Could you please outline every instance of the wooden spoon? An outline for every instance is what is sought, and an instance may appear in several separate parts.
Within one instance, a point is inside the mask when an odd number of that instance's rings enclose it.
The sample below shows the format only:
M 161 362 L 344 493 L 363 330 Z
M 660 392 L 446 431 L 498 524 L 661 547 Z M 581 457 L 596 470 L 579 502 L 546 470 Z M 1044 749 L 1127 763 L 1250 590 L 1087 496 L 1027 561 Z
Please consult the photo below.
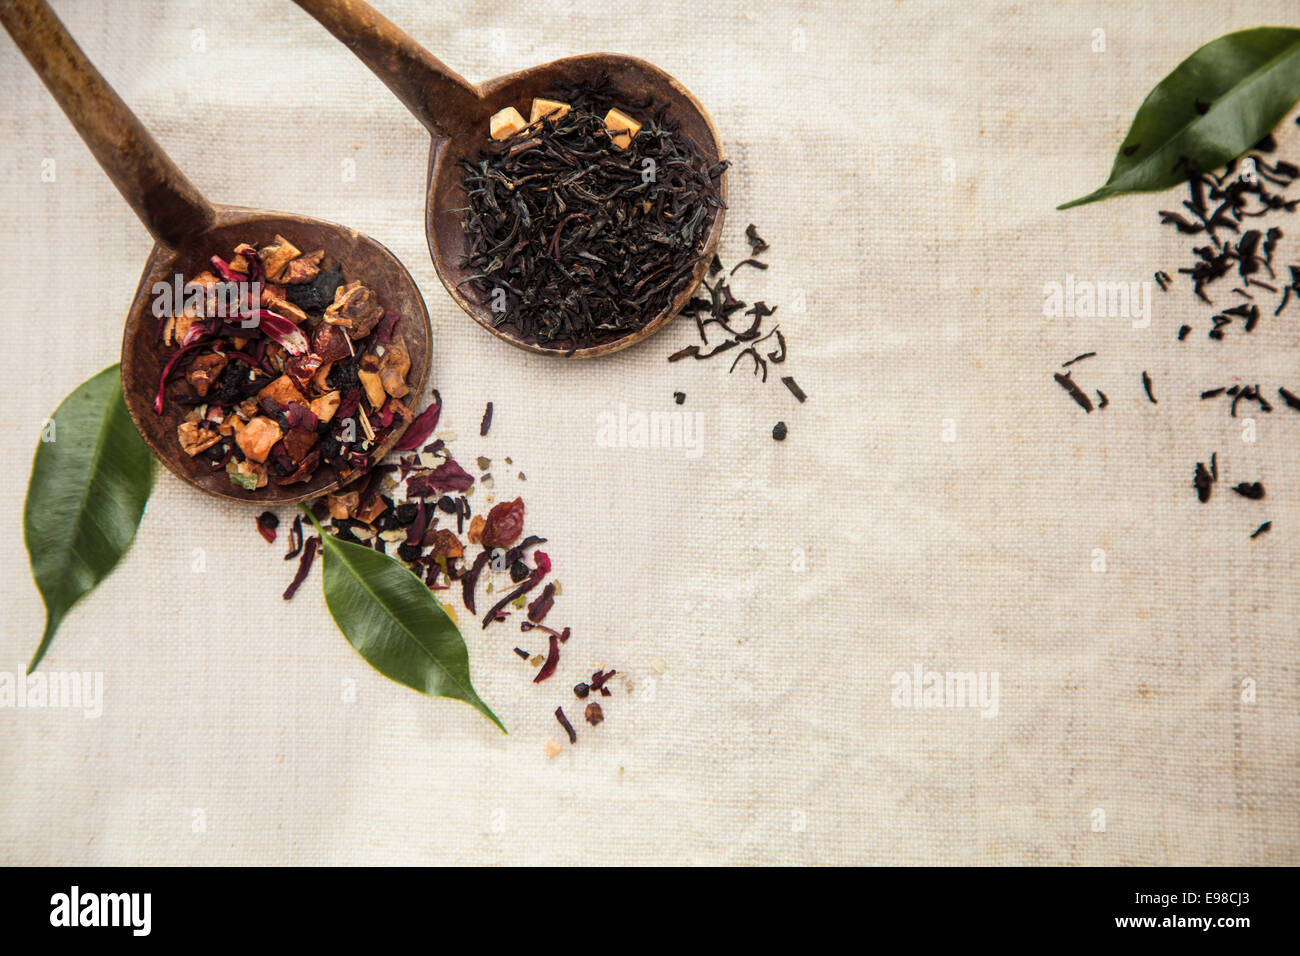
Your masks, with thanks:
M 507 327 L 496 327 L 488 305 L 466 295 L 462 284 L 470 273 L 462 265 L 467 248 L 459 214 L 443 212 L 467 205 L 456 160 L 474 155 L 489 142 L 489 119 L 496 111 L 513 105 L 526 115 L 533 96 L 607 75 L 614 88 L 637 100 L 649 94 L 657 104 L 668 104 L 668 116 L 678 122 L 680 132 L 712 165 L 723 158 L 719 136 L 703 107 L 677 80 L 644 60 L 603 52 L 565 58 L 472 86 L 362 0 L 294 0 L 354 52 L 380 78 L 430 131 L 432 138 L 427 191 L 426 230 L 432 260 L 441 281 L 458 304 L 488 331 L 513 345 L 535 352 L 576 357 L 602 356 L 642 341 L 666 325 L 689 300 L 711 261 L 721 233 L 724 209 L 717 209 L 706 236 L 703 253 L 686 287 L 647 325 L 621 337 L 571 352 L 566 345 L 542 344 Z M 725 203 L 725 172 L 716 185 Z
M 281 487 L 272 481 L 260 490 L 247 491 L 231 483 L 224 469 L 213 469 L 202 457 L 190 458 L 179 446 L 176 429 L 187 409 L 169 401 L 160 416 L 152 408 L 166 356 L 164 347 L 155 343 L 157 321 L 152 312 L 155 282 L 172 283 L 176 274 L 189 278 L 209 267 L 209 255 L 229 256 L 240 241 L 262 247 L 281 234 L 305 252 L 323 248 L 326 262 L 339 263 L 348 279 L 360 279 L 375 292 L 381 303 L 401 316 L 396 328 L 410 353 L 411 367 L 407 380 L 412 395 L 420 396 L 429 372 L 431 335 L 427 310 L 413 278 L 385 247 L 356 231 L 328 222 L 283 213 L 213 204 L 204 199 L 92 65 L 44 0 L 0 0 L 0 20 L 99 162 L 156 241 L 126 318 L 121 364 L 125 400 L 134 422 L 154 454 L 178 477 L 211 495 L 264 506 L 304 500 L 337 488 L 341 482 L 332 467 L 320 466 L 309 482 Z M 400 424 L 370 458 L 376 462 L 395 445 L 406 425 Z

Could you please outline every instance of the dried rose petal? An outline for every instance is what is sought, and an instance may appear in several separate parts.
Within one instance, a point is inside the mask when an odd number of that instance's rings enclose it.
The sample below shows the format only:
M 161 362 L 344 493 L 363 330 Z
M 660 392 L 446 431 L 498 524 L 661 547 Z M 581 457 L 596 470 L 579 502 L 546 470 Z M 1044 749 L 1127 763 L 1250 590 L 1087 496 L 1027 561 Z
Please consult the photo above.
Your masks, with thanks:
M 547 657 L 534 679 L 533 683 L 539 683 L 550 677 L 555 671 L 559 661 L 559 643 L 555 635 L 548 635 L 549 644 Z
M 410 451 L 418 449 L 425 441 L 437 425 L 441 408 L 440 394 L 435 389 L 432 403 L 412 421 L 394 449 L 400 451 Z
M 458 492 L 465 491 L 473 485 L 475 479 L 452 459 L 448 459 L 437 467 L 426 473 L 411 477 L 407 484 L 407 493 L 409 497 L 429 497 L 436 494 L 454 491 Z
M 549 612 L 554 603 L 555 583 L 548 583 L 541 595 L 528 605 L 527 610 L 528 620 L 535 624 L 540 624 Z

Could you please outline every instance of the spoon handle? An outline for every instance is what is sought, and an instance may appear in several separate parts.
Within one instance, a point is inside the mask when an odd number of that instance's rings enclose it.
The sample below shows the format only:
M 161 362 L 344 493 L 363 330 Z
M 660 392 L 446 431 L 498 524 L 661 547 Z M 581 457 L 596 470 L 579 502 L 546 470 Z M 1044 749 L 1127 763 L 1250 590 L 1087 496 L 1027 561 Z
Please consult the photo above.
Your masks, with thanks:
M 33 67 L 111 180 L 155 239 L 175 247 L 186 237 L 206 229 L 214 220 L 214 211 L 85 56 L 44 0 L 0 0 L 0 21 Z
M 407 107 L 433 134 L 447 138 L 452 127 L 482 112 L 477 90 L 370 5 L 360 0 L 293 0 L 348 47 Z

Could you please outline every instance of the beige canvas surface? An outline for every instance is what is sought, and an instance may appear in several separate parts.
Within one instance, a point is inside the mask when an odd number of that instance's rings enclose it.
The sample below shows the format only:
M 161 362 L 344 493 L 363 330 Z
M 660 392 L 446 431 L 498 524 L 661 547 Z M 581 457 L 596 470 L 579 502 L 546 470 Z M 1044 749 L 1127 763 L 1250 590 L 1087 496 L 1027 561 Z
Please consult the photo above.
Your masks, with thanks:
M 1126 198 L 1063 213 L 1053 207 L 1099 185 L 1144 93 L 1194 48 L 1230 30 L 1276 22 L 1286 13 L 1270 3 L 1099 4 L 782 3 L 378 2 L 379 8 L 473 82 L 569 54 L 605 49 L 643 56 L 680 78 L 708 108 L 734 161 L 723 259 L 741 259 L 749 221 L 770 241 L 769 271 L 736 274 L 737 295 L 778 305 L 792 374 L 810 395 L 806 404 L 723 363 L 666 363 L 695 333 L 680 321 L 639 347 L 584 365 L 529 356 L 492 339 L 455 307 L 432 271 L 422 226 L 428 136 L 366 68 L 288 0 L 228 4 L 58 0 L 53 5 L 94 61 L 208 198 L 342 221 L 384 242 L 410 268 L 427 300 L 436 340 L 432 373 L 459 458 L 510 456 L 527 481 L 499 481 L 498 492 L 522 494 L 564 588 L 552 617 L 574 628 L 556 679 L 540 686 L 511 651 L 519 632 L 466 629 L 475 685 L 512 731 L 504 737 L 464 704 L 421 697 L 370 670 L 332 625 L 315 575 L 291 605 L 280 599 L 293 567 L 254 533 L 253 512 L 207 499 L 161 471 L 134 545 L 118 570 L 68 617 L 42 668 L 103 674 L 102 712 L 0 707 L 0 861 L 8 863 L 726 863 L 1295 864 L 1300 843 L 1296 568 L 1300 555 L 1300 418 L 1285 408 L 1257 417 L 1255 441 L 1200 389 L 1240 381 L 1298 387 L 1296 312 L 1220 344 L 1173 337 L 1183 321 L 1208 322 L 1185 288 L 1153 294 L 1151 324 L 1043 317 L 1045 283 L 1143 281 L 1187 263 L 1189 244 L 1156 220 L 1180 196 Z M 122 320 L 151 242 L 8 38 L 0 36 L 0 247 L 6 347 L 0 353 L 1 672 L 20 675 L 42 631 L 43 611 L 22 544 L 23 492 L 42 421 L 78 383 L 117 359 Z M 700 450 L 606 447 L 601 416 L 672 410 L 677 389 L 704 426 Z M 997 677 L 996 708 L 900 707 L 894 675 L 916 670 Z M 579 716 L 569 687 L 601 664 L 619 670 L 605 723 L 550 760 L 557 704 Z M 1062 361 L 1092 350 L 1076 378 L 1109 394 L 1108 409 L 1086 416 L 1051 379 Z M 1191 472 L 1214 451 L 1225 476 L 1210 504 L 1196 502 Z M 1260 479 L 1265 502 L 1238 500 L 1223 485 Z M 1300 157 L 1300 131 L 1286 121 L 1282 151 Z M 490 399 L 496 424 L 480 442 L 476 425 Z M 1148 370 L 1159 405 L 1141 395 Z

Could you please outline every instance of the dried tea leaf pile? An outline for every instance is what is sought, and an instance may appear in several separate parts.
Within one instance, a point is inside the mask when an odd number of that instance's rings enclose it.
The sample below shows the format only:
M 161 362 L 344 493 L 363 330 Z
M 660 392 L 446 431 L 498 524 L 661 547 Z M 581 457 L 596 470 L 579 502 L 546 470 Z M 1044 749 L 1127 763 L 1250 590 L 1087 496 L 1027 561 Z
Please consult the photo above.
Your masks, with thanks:
M 550 94 L 571 107 L 557 118 L 543 117 L 460 164 L 468 206 L 461 211 L 469 251 L 464 265 L 474 274 L 465 281 L 497 317 L 497 326 L 508 326 L 544 346 L 568 350 L 593 346 L 638 330 L 653 320 L 690 281 L 715 213 L 723 204 L 715 183 L 729 163 L 710 164 L 650 101 L 628 104 L 605 81 Z M 606 117 L 613 105 L 637 120 L 640 129 L 630 136 L 607 129 Z

